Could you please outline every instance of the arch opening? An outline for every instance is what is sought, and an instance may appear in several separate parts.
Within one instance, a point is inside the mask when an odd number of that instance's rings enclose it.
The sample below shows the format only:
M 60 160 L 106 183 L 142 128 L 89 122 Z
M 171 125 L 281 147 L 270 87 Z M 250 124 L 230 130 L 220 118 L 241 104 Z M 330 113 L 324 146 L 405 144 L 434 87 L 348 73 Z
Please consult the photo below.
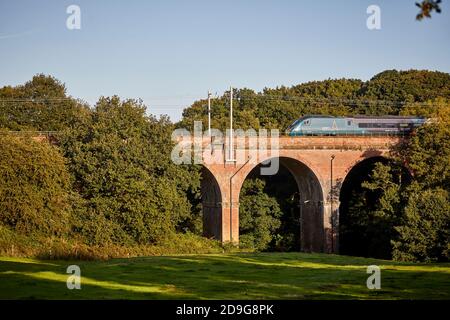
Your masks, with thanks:
M 295 159 L 280 156 L 279 161 L 280 165 L 278 173 L 271 176 L 264 176 L 260 175 L 261 164 L 255 166 L 245 178 L 239 193 L 239 223 L 240 243 L 245 246 L 250 246 L 252 242 L 257 249 L 269 251 L 295 251 L 324 252 L 323 191 L 319 181 L 313 171 L 303 163 Z
M 400 218 L 401 213 L 400 194 L 400 190 L 397 186 L 406 186 L 411 180 L 411 175 L 407 169 L 391 160 L 381 156 L 376 156 L 361 161 L 351 168 L 341 186 L 339 196 L 339 253 L 346 255 L 390 259 L 392 250 L 391 240 L 395 232 L 392 225 Z M 389 168 L 385 175 L 372 175 L 379 162 Z M 394 183 L 390 187 L 384 181 L 389 178 Z M 381 198 L 385 203 L 391 199 L 385 206 L 381 203 Z
M 222 240 L 222 197 L 220 187 L 214 175 L 205 167 L 203 167 L 201 173 L 202 177 L 201 182 L 201 196 L 203 223 L 203 235 L 208 238 L 215 238 L 218 240 Z

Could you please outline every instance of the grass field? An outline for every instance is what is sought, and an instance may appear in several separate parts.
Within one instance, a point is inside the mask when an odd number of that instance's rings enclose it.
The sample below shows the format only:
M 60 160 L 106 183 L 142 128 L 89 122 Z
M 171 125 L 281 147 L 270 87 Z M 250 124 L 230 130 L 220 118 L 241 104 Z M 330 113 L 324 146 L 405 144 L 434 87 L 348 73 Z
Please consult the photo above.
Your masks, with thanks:
M 0 299 L 6 299 L 450 299 L 450 264 L 412 264 L 370 259 L 320 254 L 286 253 L 260 253 L 252 254 L 195 255 L 117 259 L 106 261 L 42 261 L 31 259 L 0 257 Z M 71 263 L 81 267 L 81 290 L 68 290 L 66 284 L 67 276 L 66 269 Z M 366 266 L 375 264 L 381 268 L 381 290 L 368 290 L 366 286 L 367 275 Z

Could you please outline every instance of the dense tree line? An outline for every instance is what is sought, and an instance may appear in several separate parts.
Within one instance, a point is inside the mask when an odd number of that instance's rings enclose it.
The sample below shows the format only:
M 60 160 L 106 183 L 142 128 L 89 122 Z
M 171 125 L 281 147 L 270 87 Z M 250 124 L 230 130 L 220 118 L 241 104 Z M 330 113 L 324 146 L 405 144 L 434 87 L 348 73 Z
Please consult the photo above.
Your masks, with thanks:
M 132 100 L 122 101 L 117 97 L 99 99 L 87 119 L 78 126 L 65 130 L 60 139 L 60 146 L 68 163 L 68 169 L 72 173 L 74 190 L 80 195 L 82 209 L 75 230 L 91 243 L 115 242 L 125 244 L 156 242 L 170 232 L 174 232 L 181 222 L 190 218 L 192 207 L 188 197 L 197 191 L 199 186 L 199 177 L 195 168 L 176 165 L 170 161 L 170 154 L 172 149 L 171 134 L 174 128 L 173 124 L 165 117 L 159 119 L 145 114 L 145 108 L 140 102 Z
M 0 175 L 5 182 L 0 188 L 1 225 L 20 233 L 76 238 L 90 245 L 109 243 L 130 246 L 137 244 L 157 243 L 169 235 L 186 231 L 201 234 L 200 171 L 196 166 L 177 166 L 170 161 L 172 129 L 179 127 L 192 128 L 194 120 L 207 121 L 206 100 L 199 100 L 184 110 L 182 120 L 174 125 L 167 117 L 156 118 L 147 114 L 145 105 L 135 100 L 122 100 L 117 97 L 102 98 L 92 107 L 67 95 L 65 86 L 53 77 L 38 75 L 24 85 L 0 88 L 0 120 L 1 136 Z M 267 88 L 260 92 L 239 88 L 235 93 L 235 128 L 274 128 L 285 130 L 292 121 L 305 114 L 345 115 L 350 114 L 403 114 L 427 116 L 434 119 L 433 123 L 420 128 L 404 145 L 393 151 L 392 161 L 375 162 L 347 191 L 351 195 L 342 227 L 343 239 L 356 239 L 360 247 L 343 248 L 349 254 L 383 257 L 404 260 L 449 260 L 449 233 L 450 103 L 450 75 L 442 72 L 387 70 L 369 80 L 343 79 L 310 82 L 290 87 Z M 243 187 L 240 200 L 242 245 L 259 250 L 298 250 L 299 238 L 295 182 L 285 169 L 273 177 L 249 176 Z M 212 101 L 212 128 L 225 129 L 228 123 L 228 93 Z M 34 131 L 57 131 L 58 146 L 38 143 L 25 136 L 13 136 L 6 131 Z M 287 187 L 278 189 L 280 182 Z
M 435 99 L 441 98 L 450 99 L 450 75 L 447 73 L 415 70 L 405 71 L 388 70 L 378 74 L 368 81 L 364 82 L 356 79 L 341 79 L 310 82 L 290 87 L 266 88 L 261 92 L 255 92 L 249 89 L 237 89 L 234 93 L 234 113 L 235 127 L 244 129 L 251 128 L 257 129 L 261 128 L 285 130 L 294 120 L 305 114 L 323 114 L 339 116 L 356 114 L 367 115 L 397 115 L 402 113 L 410 104 L 430 102 L 431 105 Z M 212 115 L 212 127 L 224 130 L 228 125 L 229 103 L 229 92 L 225 92 L 222 96 L 213 100 L 211 109 Z M 207 100 L 199 100 L 183 111 L 183 119 L 178 125 L 192 130 L 194 121 L 202 121 L 206 127 L 207 121 Z
M 3 182 L 0 191 L 0 223 L 22 234 L 51 236 L 56 235 L 71 238 L 77 238 L 90 245 L 114 244 L 131 246 L 137 244 L 157 243 L 179 231 L 199 232 L 198 196 L 200 177 L 198 168 L 175 165 L 170 159 L 173 143 L 170 138 L 175 125 L 166 117 L 157 118 L 146 114 L 146 107 L 138 100 L 121 100 L 117 97 L 101 98 L 93 108 L 67 96 L 65 86 L 54 78 L 39 74 L 23 86 L 5 87 L 0 90 L 0 101 L 4 102 L 0 117 L 1 135 L 0 174 Z M 20 135 L 10 131 L 57 131 L 53 135 L 58 141 L 57 146 L 34 141 L 32 132 Z

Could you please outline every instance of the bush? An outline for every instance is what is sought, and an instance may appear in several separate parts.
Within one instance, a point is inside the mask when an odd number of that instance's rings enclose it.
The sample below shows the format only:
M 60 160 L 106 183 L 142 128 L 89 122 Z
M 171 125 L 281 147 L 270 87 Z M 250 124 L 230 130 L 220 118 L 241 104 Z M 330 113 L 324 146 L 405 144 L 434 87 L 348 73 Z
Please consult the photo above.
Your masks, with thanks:
M 39 244 L 29 237 L 19 234 L 8 228 L 4 226 L 0 225 L 0 255 L 5 256 L 20 256 L 18 257 L 32 256 Z
M 18 137 L 2 133 L 0 137 L 0 213 L 0 223 L 23 235 L 35 233 L 46 235 L 64 235 L 68 230 L 70 208 L 68 203 L 69 185 L 69 176 L 65 168 L 64 159 L 57 149 L 49 144 L 36 142 L 30 137 Z
M 27 237 L 19 234 L 5 227 L 0 226 L 0 255 L 6 256 L 27 257 L 33 257 L 48 260 L 105 260 L 113 258 L 124 258 L 142 256 L 152 256 L 167 255 L 219 253 L 230 250 L 223 247 L 219 242 L 189 233 L 185 234 L 170 234 L 157 245 L 132 245 L 126 246 L 109 243 L 102 245 L 88 245 L 84 243 L 82 239 L 73 238 L 67 239 L 59 237 Z

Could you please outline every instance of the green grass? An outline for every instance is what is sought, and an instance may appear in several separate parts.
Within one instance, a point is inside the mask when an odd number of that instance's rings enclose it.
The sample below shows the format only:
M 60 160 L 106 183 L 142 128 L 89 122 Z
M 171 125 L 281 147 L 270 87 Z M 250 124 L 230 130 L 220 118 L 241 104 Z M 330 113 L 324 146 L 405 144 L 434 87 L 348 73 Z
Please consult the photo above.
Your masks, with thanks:
M 30 259 L 0 257 L 0 299 L 6 299 L 450 299 L 450 264 L 414 264 L 334 255 L 294 253 L 275 253 L 243 254 L 234 254 L 188 255 L 178 256 L 115 259 L 104 261 L 45 261 Z M 72 264 L 80 265 L 81 271 L 81 290 L 68 290 L 66 286 L 66 267 Z M 368 290 L 366 286 L 367 275 L 366 267 L 373 264 L 378 265 L 381 269 L 381 290 Z

